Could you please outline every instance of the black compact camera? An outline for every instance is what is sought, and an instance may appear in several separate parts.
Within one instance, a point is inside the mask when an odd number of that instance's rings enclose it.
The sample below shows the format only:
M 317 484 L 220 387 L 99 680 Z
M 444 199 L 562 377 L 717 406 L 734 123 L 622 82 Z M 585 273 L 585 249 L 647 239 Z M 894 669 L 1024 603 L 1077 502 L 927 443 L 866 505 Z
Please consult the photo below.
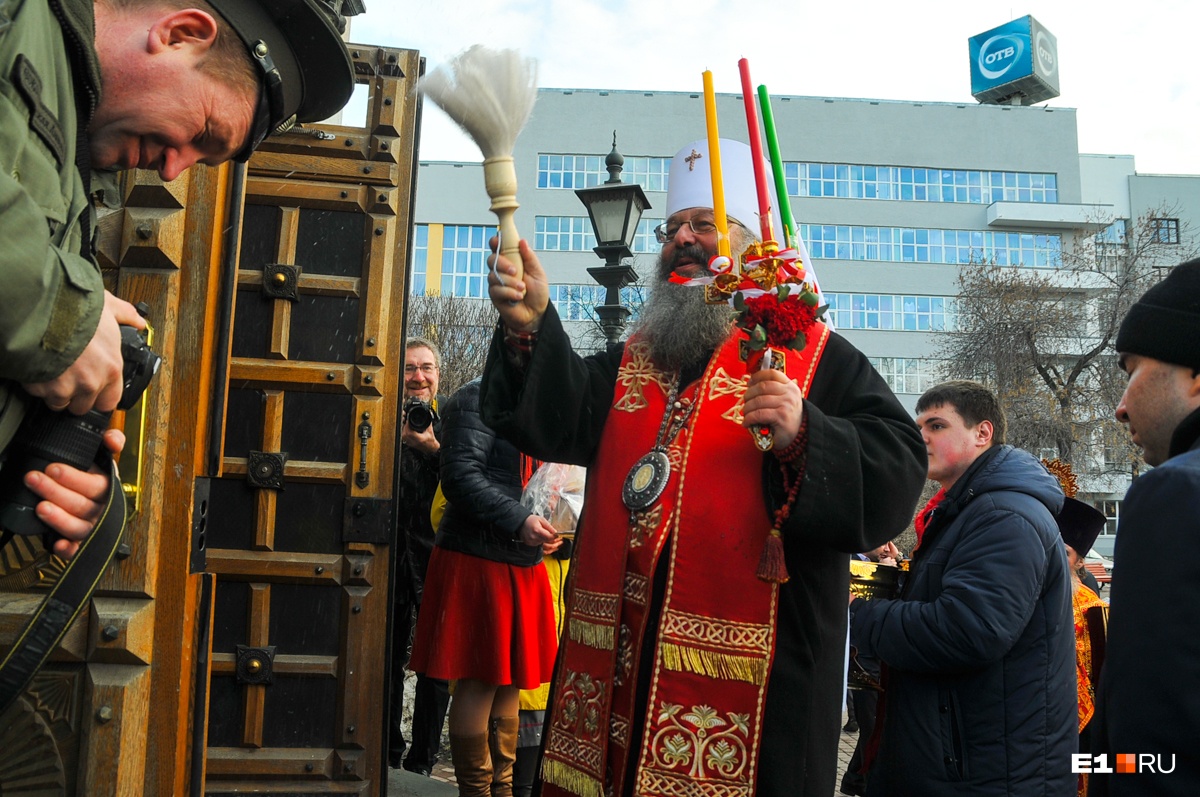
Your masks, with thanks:
M 402 409 L 403 415 L 410 429 L 415 432 L 422 433 L 438 420 L 438 414 L 431 404 L 416 397 L 410 397 L 404 403 Z
M 93 463 L 102 444 L 102 436 L 108 426 L 111 413 L 92 410 L 82 415 L 49 409 L 41 400 L 34 400 L 7 450 L 0 476 L 0 529 L 22 535 L 50 534 L 52 530 L 36 517 L 35 507 L 41 498 L 26 487 L 23 480 L 27 471 L 42 470 L 54 462 L 61 462 L 86 471 Z M 118 408 L 124 410 L 134 406 L 160 367 L 161 356 L 152 351 L 136 327 L 122 325 L 123 391 Z

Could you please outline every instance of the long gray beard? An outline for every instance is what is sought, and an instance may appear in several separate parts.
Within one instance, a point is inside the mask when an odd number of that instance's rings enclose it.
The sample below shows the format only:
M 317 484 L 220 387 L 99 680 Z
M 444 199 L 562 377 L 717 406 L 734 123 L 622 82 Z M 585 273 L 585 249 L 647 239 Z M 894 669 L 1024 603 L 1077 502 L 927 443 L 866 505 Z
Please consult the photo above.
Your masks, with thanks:
M 727 304 L 710 305 L 705 302 L 703 288 L 696 286 L 690 287 L 672 284 L 660 277 L 642 308 L 634 331 L 643 335 L 650 348 L 651 359 L 658 368 L 666 372 L 675 371 L 702 361 L 712 351 L 722 344 L 730 333 L 733 311 Z

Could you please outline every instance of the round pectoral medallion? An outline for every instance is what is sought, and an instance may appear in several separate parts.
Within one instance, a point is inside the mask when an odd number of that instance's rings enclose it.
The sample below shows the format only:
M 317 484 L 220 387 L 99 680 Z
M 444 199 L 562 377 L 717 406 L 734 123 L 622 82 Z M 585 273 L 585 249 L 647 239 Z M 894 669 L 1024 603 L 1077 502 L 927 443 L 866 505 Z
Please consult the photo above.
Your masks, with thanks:
M 622 490 L 622 499 L 629 510 L 642 510 L 652 505 L 661 495 L 664 490 L 670 474 L 670 462 L 665 452 L 656 449 L 647 453 L 633 465 L 624 483 Z

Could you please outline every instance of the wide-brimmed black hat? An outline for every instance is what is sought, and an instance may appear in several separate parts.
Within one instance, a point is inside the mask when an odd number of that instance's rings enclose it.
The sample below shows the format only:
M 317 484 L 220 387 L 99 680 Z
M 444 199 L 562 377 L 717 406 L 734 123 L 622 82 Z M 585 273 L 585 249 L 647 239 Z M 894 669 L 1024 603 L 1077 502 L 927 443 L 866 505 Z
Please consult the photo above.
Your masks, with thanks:
M 1067 497 L 1064 501 L 1063 507 L 1056 519 L 1064 542 L 1076 551 L 1081 558 L 1086 556 L 1108 520 L 1104 514 L 1092 506 L 1076 499 Z
M 245 145 L 235 158 L 244 161 L 267 135 L 294 122 L 318 121 L 330 117 L 342 108 L 351 96 L 355 83 L 353 65 L 340 34 L 345 28 L 343 12 L 354 13 L 362 10 L 362 2 L 346 3 L 342 0 L 209 0 L 210 4 L 234 29 L 245 44 L 259 76 L 261 89 L 252 129 Z

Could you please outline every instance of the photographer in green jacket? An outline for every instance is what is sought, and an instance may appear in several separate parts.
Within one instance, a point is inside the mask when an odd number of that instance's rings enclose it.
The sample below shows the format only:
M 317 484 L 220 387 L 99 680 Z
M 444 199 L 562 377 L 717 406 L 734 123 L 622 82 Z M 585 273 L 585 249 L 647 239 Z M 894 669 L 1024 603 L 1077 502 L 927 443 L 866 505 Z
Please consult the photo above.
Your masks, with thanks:
M 0 450 L 5 452 L 33 400 L 75 414 L 115 408 L 123 390 L 119 325 L 145 327 L 134 307 L 106 292 L 91 250 L 91 170 L 154 169 L 168 182 L 195 163 L 214 165 L 233 159 L 245 160 L 266 135 L 295 121 L 319 121 L 339 111 L 354 89 L 353 67 L 341 37 L 344 11 L 362 11 L 359 0 L 0 0 L 0 286 L 4 308 L 0 315 Z M 37 517 L 61 535 L 54 551 L 69 558 L 92 527 L 108 489 L 108 477 L 95 469 L 86 473 L 58 462 L 24 477 L 25 485 L 43 499 L 37 506 Z M 115 451 L 124 443 L 120 433 L 109 432 L 104 442 Z

